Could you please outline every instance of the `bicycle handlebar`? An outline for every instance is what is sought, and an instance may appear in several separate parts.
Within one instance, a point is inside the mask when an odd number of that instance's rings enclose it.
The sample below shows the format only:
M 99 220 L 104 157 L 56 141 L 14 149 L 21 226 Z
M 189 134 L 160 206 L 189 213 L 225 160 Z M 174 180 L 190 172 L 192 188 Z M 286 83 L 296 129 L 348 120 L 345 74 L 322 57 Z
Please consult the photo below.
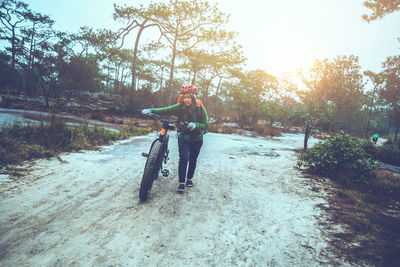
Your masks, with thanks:
M 169 123 L 167 124 L 171 123 L 176 124 L 180 127 L 184 127 L 186 130 L 188 123 L 177 121 L 179 120 L 173 120 L 173 121 L 165 119 L 161 119 L 161 116 L 157 114 L 153 113 L 150 113 L 146 115 L 148 117 L 152 119 L 160 120 L 163 123 Z
M 160 115 L 153 113 L 149 113 L 144 116 L 154 119 L 160 119 L 161 118 Z

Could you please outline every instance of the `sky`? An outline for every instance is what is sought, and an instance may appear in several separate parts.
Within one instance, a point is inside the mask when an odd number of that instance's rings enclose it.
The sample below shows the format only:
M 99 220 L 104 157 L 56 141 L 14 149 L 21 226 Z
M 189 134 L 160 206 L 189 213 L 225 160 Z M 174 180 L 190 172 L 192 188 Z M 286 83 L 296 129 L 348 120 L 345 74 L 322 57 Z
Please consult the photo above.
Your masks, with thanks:
M 362 70 L 380 71 L 382 66 L 387 57 L 400 54 L 400 42 L 396 39 L 400 37 L 400 12 L 389 15 L 380 20 L 368 23 L 360 17 L 369 11 L 363 6 L 364 0 L 250 0 L 243 1 L 222 0 L 209 0 L 209 2 L 218 4 L 219 9 L 230 16 L 230 21 L 226 28 L 231 31 L 238 32 L 237 42 L 243 46 L 244 55 L 248 58 L 247 69 L 261 69 L 273 75 L 280 76 L 287 72 L 295 74 L 298 69 L 308 70 L 316 59 L 322 59 L 327 58 L 331 60 L 340 55 L 355 55 L 359 57 Z M 121 25 L 114 21 L 112 17 L 114 3 L 120 5 L 137 6 L 141 4 L 146 5 L 151 0 L 73 0 L 65 1 L 43 0 L 26 0 L 32 10 L 49 15 L 55 22 L 55 29 L 71 32 L 77 32 L 81 26 L 88 26 L 96 29 L 101 28 L 118 29 Z M 148 40 L 159 38 L 148 32 L 140 42 L 144 43 Z

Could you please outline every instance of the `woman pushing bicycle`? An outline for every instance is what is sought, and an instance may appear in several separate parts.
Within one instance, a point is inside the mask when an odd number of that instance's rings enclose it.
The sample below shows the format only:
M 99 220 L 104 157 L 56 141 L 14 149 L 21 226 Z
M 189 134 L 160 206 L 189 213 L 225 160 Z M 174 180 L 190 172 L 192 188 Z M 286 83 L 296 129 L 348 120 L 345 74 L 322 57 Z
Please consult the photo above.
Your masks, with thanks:
M 199 100 L 196 100 L 197 88 L 193 85 L 190 84 L 182 86 L 180 96 L 177 104 L 162 108 L 150 108 L 142 110 L 142 114 L 147 115 L 150 113 L 175 115 L 178 117 L 178 121 L 186 124 L 178 130 L 179 163 L 178 176 L 179 174 L 179 181 L 178 192 L 183 193 L 185 189 L 185 183 L 187 187 L 193 187 L 193 181 L 192 181 L 196 166 L 198 156 L 203 143 L 203 131 L 208 128 L 208 116 L 205 108 Z

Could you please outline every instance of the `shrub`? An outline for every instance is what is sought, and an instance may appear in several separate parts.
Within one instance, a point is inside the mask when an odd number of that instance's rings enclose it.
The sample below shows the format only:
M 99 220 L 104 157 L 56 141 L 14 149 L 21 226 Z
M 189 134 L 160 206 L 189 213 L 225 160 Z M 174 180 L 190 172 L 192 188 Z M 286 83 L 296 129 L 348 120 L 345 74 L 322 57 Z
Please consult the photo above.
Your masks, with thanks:
M 303 166 L 321 175 L 336 179 L 344 176 L 355 182 L 368 182 L 368 178 L 373 170 L 377 167 L 377 162 L 371 159 L 362 147 L 361 142 L 357 139 L 350 136 L 342 132 L 342 133 L 324 141 L 314 145 L 314 147 L 306 151 L 301 154 L 298 163 L 299 168 Z
M 224 125 L 214 123 L 210 123 L 208 129 L 206 129 L 210 132 L 220 133 L 225 134 L 229 134 L 236 133 L 237 129 Z
M 376 158 L 386 163 L 394 165 L 400 166 L 400 149 L 394 145 L 386 145 L 387 144 L 377 147 L 376 156 Z
M 374 144 L 368 140 L 364 140 L 366 139 L 360 141 L 361 147 L 365 152 L 373 158 L 375 158 L 376 150 L 376 148 Z
M 379 146 L 374 146 L 370 141 L 366 140 L 361 141 L 361 145 L 365 152 L 375 159 L 390 164 L 400 166 L 400 150 L 394 142 L 390 139 L 388 141 L 383 144 L 385 145 Z

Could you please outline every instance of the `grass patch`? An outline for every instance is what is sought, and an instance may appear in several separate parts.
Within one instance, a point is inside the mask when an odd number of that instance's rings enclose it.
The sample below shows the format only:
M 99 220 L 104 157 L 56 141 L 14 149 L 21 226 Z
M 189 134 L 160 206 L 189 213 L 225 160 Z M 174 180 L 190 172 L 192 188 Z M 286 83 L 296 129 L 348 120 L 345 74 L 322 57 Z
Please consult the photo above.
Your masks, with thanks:
M 62 152 L 77 151 L 84 149 L 95 149 L 101 145 L 106 145 L 117 140 L 125 139 L 131 136 L 146 134 L 153 130 L 151 127 L 141 128 L 134 125 L 127 125 L 119 132 L 113 131 L 100 127 L 92 127 L 87 124 L 83 124 L 73 127 L 67 126 L 65 122 L 56 116 L 52 116 L 48 121 L 35 125 L 27 125 L 19 123 L 3 126 L 0 133 L 0 166 L 3 166 L 19 164 L 26 160 L 38 158 L 47 158 L 55 156 Z

